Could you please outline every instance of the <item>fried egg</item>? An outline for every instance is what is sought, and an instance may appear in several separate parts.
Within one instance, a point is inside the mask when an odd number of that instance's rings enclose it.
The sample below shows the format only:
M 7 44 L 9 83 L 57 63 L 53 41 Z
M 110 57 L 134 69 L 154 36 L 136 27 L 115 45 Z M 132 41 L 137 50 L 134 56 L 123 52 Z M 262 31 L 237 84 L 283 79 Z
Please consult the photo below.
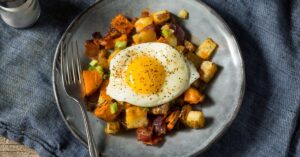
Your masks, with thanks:
M 199 78 L 199 74 L 193 64 L 184 57 L 184 55 L 172 47 L 163 43 L 156 43 L 145 43 L 132 46 L 122 50 L 110 61 L 110 72 L 109 83 L 107 89 L 107 94 L 114 99 L 120 101 L 143 107 L 154 107 L 169 102 L 182 94 L 195 80 Z

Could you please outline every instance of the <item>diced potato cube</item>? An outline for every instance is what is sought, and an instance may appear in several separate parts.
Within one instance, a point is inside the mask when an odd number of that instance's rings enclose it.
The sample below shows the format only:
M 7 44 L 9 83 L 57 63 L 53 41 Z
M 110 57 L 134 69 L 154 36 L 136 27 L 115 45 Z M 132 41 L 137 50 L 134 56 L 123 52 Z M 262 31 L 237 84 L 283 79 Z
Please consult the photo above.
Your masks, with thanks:
M 94 70 L 84 70 L 82 73 L 83 80 L 84 84 L 84 87 L 85 95 L 88 96 L 92 95 L 100 86 L 102 82 L 102 76 L 98 71 Z
M 217 70 L 217 65 L 214 63 L 210 61 L 204 61 L 203 63 L 202 61 L 202 65 L 201 63 L 199 74 L 200 72 L 200 77 L 204 82 L 208 83 L 214 76 Z
M 205 60 L 210 58 L 217 47 L 217 45 L 211 38 L 207 38 L 199 47 L 196 53 L 200 58 L 205 59 Z
M 120 51 L 121 50 L 117 49 L 111 53 L 108 58 L 108 62 L 107 60 L 108 64 L 110 64 L 110 62 Z
M 184 124 L 186 125 L 186 121 L 188 113 L 192 110 L 192 107 L 189 105 L 184 105 L 181 110 L 180 114 L 179 118 L 180 116 L 180 121 Z
M 145 18 L 140 18 L 136 21 L 134 25 L 136 30 L 136 32 L 140 32 L 141 31 L 146 27 L 152 24 L 153 24 L 153 17 L 143 17 Z
M 194 87 L 190 87 L 186 92 L 185 90 L 184 97 L 184 101 L 189 103 L 192 104 L 199 104 L 197 103 L 203 102 L 203 101 L 205 97 L 202 93 L 195 88 Z
M 121 33 L 124 34 L 129 34 L 133 28 L 133 25 L 124 15 L 120 14 L 118 15 L 112 19 L 111 23 L 111 27 L 115 29 Z
M 118 121 L 113 121 L 115 122 L 107 122 L 105 130 L 106 133 L 111 134 L 116 134 L 120 129 L 120 125 Z
M 188 12 L 185 10 L 183 9 L 179 11 L 178 16 L 179 18 L 183 19 L 187 19 L 188 17 Z
M 126 109 L 126 115 L 125 119 L 126 123 L 128 129 L 138 128 L 140 127 L 144 127 L 148 125 L 147 112 L 148 111 L 143 108 L 135 106 L 133 106 Z
M 199 111 L 190 111 L 187 116 L 186 120 L 186 124 L 188 127 L 195 128 L 203 128 L 205 125 L 205 118 L 203 112 Z
M 166 10 L 161 10 L 163 11 L 158 11 L 152 14 L 154 21 L 155 24 L 162 24 L 170 19 L 170 13 Z
M 137 44 L 149 42 L 153 42 L 157 40 L 156 34 L 155 31 L 151 30 L 145 30 L 147 31 L 143 31 L 137 34 L 133 35 L 133 37 L 132 37 L 135 44 Z

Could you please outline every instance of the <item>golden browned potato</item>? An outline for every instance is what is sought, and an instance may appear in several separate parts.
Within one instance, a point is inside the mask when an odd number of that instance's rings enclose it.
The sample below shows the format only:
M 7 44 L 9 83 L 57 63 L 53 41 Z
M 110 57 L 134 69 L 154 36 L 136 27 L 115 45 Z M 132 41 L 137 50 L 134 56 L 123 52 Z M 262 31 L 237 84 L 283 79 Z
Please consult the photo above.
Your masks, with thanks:
M 211 38 L 207 38 L 199 47 L 196 53 L 200 58 L 205 59 L 205 60 L 210 59 L 210 58 L 217 47 L 217 45 Z
M 150 110 L 152 114 L 157 115 L 167 115 L 168 112 L 170 107 L 170 103 L 165 103 L 165 104 L 151 108 L 151 110 Z
M 146 30 L 144 31 L 143 31 L 137 34 L 133 35 L 133 37 L 132 37 L 135 44 L 137 44 L 149 42 L 153 42 L 157 40 L 156 34 L 154 30 Z
M 111 23 L 111 27 L 115 29 L 121 33 L 124 34 L 129 34 L 133 28 L 134 27 L 133 25 L 124 15 L 120 14 L 118 15 L 114 18 L 112 19 Z
M 186 10 L 182 9 L 181 9 L 178 14 L 178 17 L 182 19 L 187 19 L 189 14 Z
M 194 128 L 203 128 L 205 125 L 205 118 L 203 112 L 199 111 L 190 111 L 187 115 L 186 121 L 186 125 L 189 127 Z
M 115 133 L 119 132 L 120 128 L 120 125 L 118 121 L 114 121 L 112 122 L 107 122 L 105 130 L 106 133 L 111 134 L 117 134 Z
M 167 10 L 161 10 L 163 11 L 158 11 L 152 14 L 153 19 L 155 24 L 159 25 L 162 24 L 170 19 L 171 15 L 170 14 Z
M 202 62 L 199 73 L 200 73 L 200 77 L 204 82 L 208 83 L 214 76 L 217 71 L 217 65 L 214 63 L 210 61 L 206 61 Z
M 135 106 L 133 106 L 128 108 L 124 111 L 126 111 L 126 115 L 125 120 L 127 128 L 130 129 L 142 127 L 144 127 L 148 125 L 147 112 L 147 110 L 143 108 Z
M 185 53 L 185 54 L 189 61 L 190 61 L 194 64 L 197 69 L 199 68 L 202 62 L 202 59 L 194 53 L 192 52 L 189 52 Z
M 180 121 L 184 124 L 186 125 L 186 121 L 188 113 L 192 110 L 192 107 L 189 105 L 184 105 L 181 110 L 180 114 L 179 118 L 180 116 Z
M 185 90 L 184 97 L 184 101 L 189 103 L 190 104 L 197 104 L 204 101 L 205 96 L 196 89 L 197 88 L 191 87 L 186 91 Z
M 150 17 L 146 17 L 140 18 L 136 21 L 134 25 L 136 30 L 136 32 L 140 32 L 141 31 L 146 27 L 152 24 L 153 24 L 153 17 L 149 16 Z

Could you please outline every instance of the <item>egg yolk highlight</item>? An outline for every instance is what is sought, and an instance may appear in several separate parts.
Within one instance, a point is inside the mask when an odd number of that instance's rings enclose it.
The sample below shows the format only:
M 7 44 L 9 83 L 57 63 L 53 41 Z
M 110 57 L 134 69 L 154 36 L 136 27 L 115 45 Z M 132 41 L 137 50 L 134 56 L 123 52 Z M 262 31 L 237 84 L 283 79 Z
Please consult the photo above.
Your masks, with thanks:
M 157 59 L 147 56 L 141 56 L 132 60 L 132 62 L 130 63 L 126 72 L 126 82 L 130 88 L 131 87 L 136 93 L 141 94 L 151 94 L 158 93 L 164 83 L 166 75 L 164 67 L 161 64 Z

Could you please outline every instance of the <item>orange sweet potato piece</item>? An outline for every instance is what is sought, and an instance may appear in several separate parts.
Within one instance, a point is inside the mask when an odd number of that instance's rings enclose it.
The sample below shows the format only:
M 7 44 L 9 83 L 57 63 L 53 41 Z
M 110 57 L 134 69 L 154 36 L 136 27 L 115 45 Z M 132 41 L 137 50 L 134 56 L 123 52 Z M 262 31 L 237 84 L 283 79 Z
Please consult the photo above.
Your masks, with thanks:
M 203 102 L 203 101 L 205 97 L 202 93 L 195 88 L 194 87 L 190 87 L 186 92 L 185 90 L 184 97 L 184 101 L 189 103 L 192 104 L 199 104 L 197 103 Z
M 109 83 L 109 80 L 108 79 L 104 81 L 101 86 L 100 91 L 99 97 L 98 100 L 98 104 L 100 105 L 105 102 L 107 101 L 111 102 L 112 100 L 112 99 L 108 94 L 107 96 L 106 89 Z
M 102 82 L 102 77 L 100 73 L 95 70 L 84 70 L 82 74 L 84 83 L 85 95 L 88 96 L 92 95 L 100 86 Z
M 105 121 L 110 122 L 115 120 L 120 113 L 122 109 L 119 105 L 118 103 L 118 107 L 117 112 L 113 113 L 111 111 L 110 105 L 113 103 L 110 101 L 105 101 L 105 102 L 98 106 L 96 108 L 94 111 L 94 115 L 99 118 Z
M 111 27 L 115 29 L 121 33 L 124 34 L 129 34 L 133 28 L 134 27 L 133 25 L 124 15 L 120 14 L 118 15 L 114 18 L 112 19 L 111 23 Z
M 166 118 L 167 128 L 167 130 L 170 131 L 174 128 L 178 120 L 180 115 L 180 111 L 178 110 L 177 110 L 173 112 Z
M 85 43 L 85 52 L 86 56 L 90 57 L 91 58 L 97 57 L 98 54 L 100 50 L 98 45 L 93 42 L 93 40 L 87 40 Z

